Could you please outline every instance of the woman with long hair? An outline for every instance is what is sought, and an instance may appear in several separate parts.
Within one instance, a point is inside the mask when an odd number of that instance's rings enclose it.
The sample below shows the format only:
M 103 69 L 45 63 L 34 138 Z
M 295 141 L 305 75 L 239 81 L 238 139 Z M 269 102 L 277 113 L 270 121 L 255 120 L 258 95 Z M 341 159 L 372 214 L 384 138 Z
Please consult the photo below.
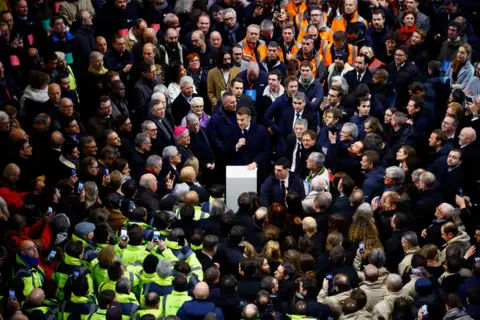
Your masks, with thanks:
M 363 243 L 365 244 L 365 251 L 369 251 L 374 248 L 383 248 L 383 247 L 379 239 L 379 234 L 373 218 L 367 216 L 362 214 L 356 214 L 349 229 L 349 240 L 356 244 Z
M 396 107 L 391 107 L 387 109 L 386 108 L 384 115 L 384 119 L 383 124 L 384 132 L 387 132 L 392 128 L 391 123 L 393 116 L 398 110 Z
M 93 181 L 89 181 L 84 184 L 85 199 L 84 203 L 87 210 L 91 208 L 101 204 L 101 202 L 99 198 L 99 194 L 97 185 Z
M 386 135 L 382 125 L 378 119 L 374 117 L 369 117 L 371 118 L 366 119 L 364 125 L 365 134 L 374 133 L 382 137 L 382 140 L 385 140 Z
M 282 254 L 279 243 L 276 241 L 268 241 L 263 248 L 260 254 L 261 256 L 267 260 L 270 267 L 271 273 L 272 274 L 278 267 L 282 262 Z
M 399 148 L 399 150 L 396 154 L 396 160 L 399 161 L 399 167 L 405 170 L 406 162 L 409 157 L 414 157 L 416 156 L 416 152 L 415 149 L 410 146 L 406 145 L 403 146 Z
M 467 43 L 463 43 L 458 49 L 456 57 L 452 62 L 446 72 L 446 76 L 449 77 L 452 88 L 458 88 L 464 91 L 469 81 L 474 75 L 475 71 L 473 66 L 470 61 L 471 56 L 472 52 L 472 47 Z

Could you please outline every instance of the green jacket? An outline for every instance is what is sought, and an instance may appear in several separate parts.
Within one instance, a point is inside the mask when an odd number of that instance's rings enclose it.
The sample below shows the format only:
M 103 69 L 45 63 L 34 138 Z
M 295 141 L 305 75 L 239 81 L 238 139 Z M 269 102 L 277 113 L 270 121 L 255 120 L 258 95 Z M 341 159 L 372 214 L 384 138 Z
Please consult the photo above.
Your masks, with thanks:
M 32 266 L 27 262 L 23 260 L 19 254 L 16 254 L 16 264 L 21 267 L 14 273 L 14 278 L 21 278 L 24 284 L 24 288 L 23 293 L 26 298 L 29 295 L 33 289 L 42 287 L 45 278 L 44 271 L 38 266 Z
M 192 297 L 188 296 L 188 291 L 182 292 L 178 292 L 173 290 L 171 294 L 161 297 L 160 305 L 159 307 L 162 313 L 162 317 L 166 317 L 171 315 L 176 316 L 177 312 L 182 306 L 184 302 L 192 300 Z
M 72 294 L 70 300 L 63 300 L 60 306 L 60 310 L 58 320 L 67 320 L 71 313 L 79 313 L 81 316 L 81 320 L 87 320 L 89 316 L 97 311 L 98 307 L 95 300 L 95 297 L 91 296 L 87 297 L 78 297 Z
M 98 253 L 101 249 L 96 244 L 92 242 L 88 242 L 72 233 L 72 241 L 78 241 L 82 242 L 84 249 L 84 255 L 83 260 L 90 262 L 97 257 Z
M 287 314 L 288 317 L 292 320 L 316 320 L 317 318 L 312 317 L 308 317 L 304 315 Z
M 107 274 L 107 277 L 108 280 L 100 284 L 98 288 L 98 292 L 100 292 L 106 290 L 111 290 L 115 291 L 116 281 L 113 281 L 109 279 Z M 137 288 L 139 284 L 140 280 L 140 277 L 132 272 L 126 271 L 125 270 L 124 277 L 130 279 L 131 285 L 132 283 L 132 288 Z
M 92 277 L 88 268 L 88 263 L 78 258 L 75 258 L 65 253 L 64 256 L 64 261 L 60 262 L 56 267 L 52 277 L 56 282 L 59 290 L 58 294 L 58 298 L 63 301 L 64 297 L 64 288 L 67 281 L 72 276 L 75 271 L 79 271 L 80 275 L 84 275 L 87 279 L 89 284 L 89 294 L 94 294 L 94 283 Z
M 40 310 L 43 314 L 45 320 L 53 320 L 57 319 L 58 309 L 57 307 L 51 308 L 45 305 L 43 306 L 34 306 L 30 304 L 27 302 L 25 302 L 22 307 L 23 310 L 25 314 L 30 315 L 32 312 Z
M 151 292 L 150 288 L 158 289 L 159 286 L 165 288 L 165 294 L 169 294 L 173 288 L 172 284 L 174 277 L 170 276 L 166 278 L 162 278 L 156 273 L 150 274 L 144 272 L 141 276 L 140 286 L 141 291 L 140 298 L 140 303 L 142 307 L 145 307 L 145 297 Z
M 122 307 L 122 320 L 126 320 L 133 319 L 134 314 L 140 309 L 140 305 L 137 299 L 133 293 L 127 294 L 123 294 L 117 293 L 116 296 L 118 302 Z
M 132 265 L 136 263 L 136 262 L 140 262 L 142 265 L 144 260 L 150 253 L 147 249 L 147 245 L 132 246 L 134 245 L 127 245 L 127 247 L 123 250 L 121 255 L 122 261 L 124 264 L 128 264 Z
M 156 255 L 160 259 L 165 258 L 173 262 L 179 261 L 179 260 L 187 262 L 191 269 L 191 272 L 195 273 L 200 281 L 203 281 L 203 273 L 202 266 L 198 259 L 197 259 L 196 255 L 191 247 L 187 246 L 182 247 L 176 242 L 166 239 L 167 248 L 163 251 L 158 248 L 158 246 L 156 250 L 152 250 L 152 254 Z
M 146 314 L 150 314 L 157 318 L 157 319 L 162 317 L 161 314 L 161 310 L 157 309 L 148 309 L 146 310 L 139 310 L 135 313 L 134 318 L 135 320 L 139 320 L 142 316 Z
M 199 206 L 194 206 L 195 213 L 194 216 L 193 220 L 196 221 L 200 221 L 198 220 L 209 218 L 209 213 L 205 212 L 203 212 L 201 207 Z M 177 220 L 181 220 L 180 212 L 180 208 L 175 211 L 175 215 L 177 216 Z
M 97 311 L 97 312 L 90 314 L 87 319 L 90 320 L 104 320 L 106 319 L 106 315 L 107 311 L 106 309 L 100 309 L 100 307 Z

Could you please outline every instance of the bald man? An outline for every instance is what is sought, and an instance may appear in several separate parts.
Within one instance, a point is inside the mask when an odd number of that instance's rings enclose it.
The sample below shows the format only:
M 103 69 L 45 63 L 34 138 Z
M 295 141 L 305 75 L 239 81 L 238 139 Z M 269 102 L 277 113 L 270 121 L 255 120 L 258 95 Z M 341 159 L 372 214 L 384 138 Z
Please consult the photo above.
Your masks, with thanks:
M 30 192 L 20 192 L 16 190 L 16 185 L 19 180 L 21 175 L 21 171 L 19 167 L 14 163 L 10 163 L 4 167 L 3 172 L 3 179 L 0 180 L 0 195 L 6 202 L 10 210 L 10 213 L 14 212 L 18 212 L 23 209 L 24 203 L 23 198 Z
M 313 248 L 315 248 L 319 253 L 324 252 L 325 248 L 325 236 L 322 232 L 318 232 L 317 227 L 317 221 L 312 217 L 305 217 L 302 222 L 302 228 L 305 233 L 313 244 Z
M 29 137 L 26 132 L 22 129 L 18 128 L 13 128 L 10 132 L 9 136 L 9 140 L 13 143 L 23 139 L 28 141 Z
M 363 283 L 359 288 L 365 292 L 367 296 L 367 303 L 365 308 L 368 312 L 372 312 L 374 306 L 384 298 L 388 293 L 385 282 L 383 280 L 379 280 L 379 272 L 376 266 L 370 264 L 364 267 L 364 275 L 365 279 Z
M 27 298 L 27 303 L 31 305 L 36 307 L 41 306 L 44 304 L 46 297 L 44 292 L 43 289 L 39 288 L 35 288 L 30 294 Z M 24 308 L 27 309 L 29 308 Z
M 249 304 L 245 306 L 242 312 L 242 315 L 243 319 L 257 319 L 259 316 L 258 308 L 257 307 L 255 304 Z
M 21 242 L 19 247 L 20 251 L 16 254 L 16 263 L 14 266 L 14 272 L 16 272 L 16 279 L 19 279 L 23 281 L 24 285 L 23 293 L 25 297 L 29 296 L 32 291 L 36 288 L 42 287 L 45 276 L 43 270 L 39 266 L 39 255 L 37 247 L 33 241 L 29 240 L 26 240 Z M 17 272 L 22 269 L 29 272 Z
M 186 301 L 178 311 L 177 316 L 181 319 L 191 319 L 195 318 L 199 319 L 204 317 L 208 312 L 212 312 L 213 310 L 216 315 L 218 320 L 224 320 L 224 316 L 221 309 L 217 308 L 215 304 L 207 300 L 209 296 L 209 287 L 207 283 L 203 282 L 198 282 L 193 291 L 194 299 L 190 301 Z
M 204 195 L 203 199 L 199 198 L 199 194 L 195 191 L 190 191 L 185 194 L 184 199 L 184 203 L 190 205 L 194 206 L 195 210 L 194 221 L 198 221 L 202 219 L 205 219 L 209 217 L 209 213 L 205 212 L 204 213 L 199 205 L 199 203 L 203 202 L 208 201 L 208 194 L 205 190 L 204 192 L 205 192 L 207 196 L 207 200 L 205 200 L 205 196 Z M 196 190 L 201 189 L 203 189 L 203 187 L 199 187 L 195 185 L 192 182 L 192 185 L 196 187 Z
M 402 289 L 403 285 L 401 277 L 397 274 L 390 274 L 387 278 L 386 285 L 388 292 L 386 296 L 384 296 L 382 300 L 373 307 L 372 313 L 375 319 L 389 319 L 392 315 L 394 303 L 399 297 L 403 297 L 411 301 L 411 298 L 402 294 Z

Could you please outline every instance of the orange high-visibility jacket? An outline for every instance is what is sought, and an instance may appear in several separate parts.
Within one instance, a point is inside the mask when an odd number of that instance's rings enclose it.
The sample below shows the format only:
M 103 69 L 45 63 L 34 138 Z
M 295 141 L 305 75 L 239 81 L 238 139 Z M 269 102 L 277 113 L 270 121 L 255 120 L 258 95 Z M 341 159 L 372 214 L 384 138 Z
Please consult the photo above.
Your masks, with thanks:
M 332 43 L 325 47 L 324 48 L 323 52 L 323 56 L 325 63 L 327 67 L 333 63 L 332 50 L 333 43 Z M 353 65 L 353 64 L 358 53 L 358 47 L 350 44 L 348 44 L 348 61 L 347 59 L 348 64 Z
M 346 32 L 346 26 L 347 22 L 344 18 L 343 16 L 338 16 L 340 17 L 337 17 L 333 20 L 331 28 L 333 32 L 340 31 Z M 351 23 L 358 22 L 363 22 L 368 29 L 368 25 L 366 20 L 358 14 L 358 11 L 356 11 L 353 16 L 351 22 L 350 20 Z

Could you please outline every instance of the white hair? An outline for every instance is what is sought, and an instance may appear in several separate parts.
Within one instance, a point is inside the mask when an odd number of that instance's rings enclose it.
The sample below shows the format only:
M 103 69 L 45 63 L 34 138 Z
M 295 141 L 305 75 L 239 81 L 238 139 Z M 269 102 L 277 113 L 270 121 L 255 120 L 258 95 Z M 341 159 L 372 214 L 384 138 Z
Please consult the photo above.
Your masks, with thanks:
M 227 13 L 231 13 L 232 14 L 235 21 L 236 21 L 237 17 L 237 14 L 235 10 L 231 8 L 226 8 L 228 9 L 224 9 L 222 13 L 224 19 Z
M 191 100 L 191 105 L 200 105 L 204 106 L 204 99 L 201 97 L 193 97 Z
M 177 147 L 175 146 L 168 146 L 164 148 L 162 152 L 162 158 L 167 160 L 174 156 L 178 151 Z
M 358 134 L 358 129 L 357 125 L 351 122 L 348 122 L 344 124 L 342 128 L 343 129 L 351 136 L 354 138 L 357 138 Z
M 311 185 L 311 189 L 312 191 L 323 192 L 325 191 L 326 183 L 325 179 L 324 179 L 320 176 L 316 176 L 316 177 L 312 179 Z
M 189 84 L 192 85 L 194 85 L 194 81 L 192 77 L 188 76 L 184 76 L 180 79 L 179 86 L 182 87 Z
M 371 205 L 367 203 L 363 203 L 357 208 L 356 213 L 368 215 L 373 215 L 373 211 Z

